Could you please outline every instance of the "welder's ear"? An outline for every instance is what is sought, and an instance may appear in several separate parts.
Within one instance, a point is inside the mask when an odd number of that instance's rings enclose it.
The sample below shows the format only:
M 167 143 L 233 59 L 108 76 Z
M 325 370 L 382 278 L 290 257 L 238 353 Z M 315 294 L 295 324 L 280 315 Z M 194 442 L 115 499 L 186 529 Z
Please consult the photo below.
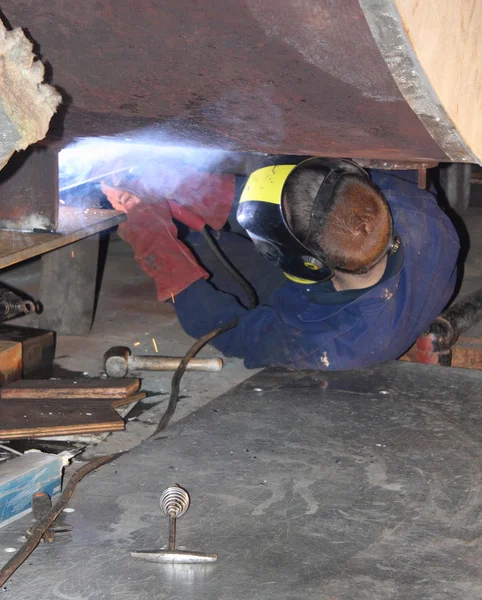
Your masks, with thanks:
M 291 224 L 291 208 L 288 201 L 285 193 L 284 195 L 283 193 L 281 200 L 281 204 L 282 210 L 289 225 Z

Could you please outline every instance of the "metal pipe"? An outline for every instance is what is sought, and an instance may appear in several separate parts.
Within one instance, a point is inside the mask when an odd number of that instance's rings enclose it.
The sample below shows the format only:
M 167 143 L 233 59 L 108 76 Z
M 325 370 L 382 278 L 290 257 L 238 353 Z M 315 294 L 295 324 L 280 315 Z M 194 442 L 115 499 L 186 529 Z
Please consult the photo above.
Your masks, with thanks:
M 428 333 L 437 336 L 438 349 L 449 348 L 454 345 L 460 335 L 482 320 L 482 287 L 462 300 L 458 301 L 440 315 L 430 327 Z

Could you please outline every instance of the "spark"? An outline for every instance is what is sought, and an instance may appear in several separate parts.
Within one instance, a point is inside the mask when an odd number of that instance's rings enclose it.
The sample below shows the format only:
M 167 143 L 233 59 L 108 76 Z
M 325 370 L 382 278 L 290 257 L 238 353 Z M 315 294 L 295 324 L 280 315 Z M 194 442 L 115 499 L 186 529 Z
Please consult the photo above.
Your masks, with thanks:
M 136 342 L 135 341 L 134 346 L 139 346 L 140 344 L 140 342 Z
M 71 252 L 72 258 L 75 258 L 75 252 L 73 251 Z
M 171 291 L 171 298 L 174 305 L 175 303 L 175 299 L 173 294 Z
M 157 344 L 155 338 L 152 338 L 152 342 L 154 347 L 155 352 L 158 353 L 158 349 Z

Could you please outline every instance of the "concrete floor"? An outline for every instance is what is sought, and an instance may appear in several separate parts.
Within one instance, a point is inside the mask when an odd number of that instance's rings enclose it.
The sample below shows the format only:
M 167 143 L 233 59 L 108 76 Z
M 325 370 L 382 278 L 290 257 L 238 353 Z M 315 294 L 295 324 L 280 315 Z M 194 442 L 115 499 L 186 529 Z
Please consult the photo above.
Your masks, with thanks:
M 161 354 L 182 356 L 192 343 L 192 339 L 184 333 L 179 324 L 172 306 L 157 301 L 154 283 L 140 268 L 135 261 L 130 247 L 114 234 L 111 238 L 95 322 L 90 334 L 82 337 L 57 336 L 56 373 L 60 376 L 85 373 L 94 377 L 102 374 L 102 355 L 110 346 L 127 345 L 139 353 L 154 354 L 153 337 Z M 138 404 L 127 418 L 126 431 L 96 438 L 97 443 L 90 446 L 83 456 L 84 460 L 92 457 L 135 447 L 152 433 L 166 407 L 172 373 L 143 373 L 143 388 L 150 395 Z M 252 375 L 255 371 L 245 369 L 240 359 L 226 358 L 220 374 L 188 373 L 184 376 L 181 387 L 181 398 L 173 422 L 189 414 Z M 465 267 L 464 281 L 459 297 L 480 287 L 482 270 L 482 207 L 473 207 L 464 217 L 471 244 Z M 0 280 L 30 294 L 35 298 L 38 292 L 40 273 L 40 260 L 34 260 L 2 271 Z M 202 350 L 200 356 L 220 356 L 219 352 L 209 346 Z M 21 325 L 30 325 L 33 317 L 22 317 L 12 322 Z M 470 331 L 469 335 L 482 335 L 482 324 Z

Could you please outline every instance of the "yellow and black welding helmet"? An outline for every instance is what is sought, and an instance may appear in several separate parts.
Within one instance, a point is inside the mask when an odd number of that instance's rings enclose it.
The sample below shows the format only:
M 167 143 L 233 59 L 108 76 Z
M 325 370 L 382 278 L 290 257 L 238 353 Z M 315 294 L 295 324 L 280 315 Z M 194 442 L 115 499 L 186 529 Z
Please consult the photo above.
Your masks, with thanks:
M 314 250 L 307 247 L 305 240 L 310 238 L 313 231 L 319 231 L 322 227 L 326 217 L 333 205 L 335 190 L 346 175 L 355 175 L 368 178 L 368 174 L 362 168 L 352 161 L 334 158 L 309 158 L 297 164 L 284 164 L 265 167 L 257 170 L 251 174 L 242 193 L 237 213 L 238 222 L 246 230 L 259 252 L 280 267 L 291 280 L 300 283 L 310 283 L 324 281 L 332 278 L 337 265 L 329 264 L 321 249 Z M 288 221 L 283 200 L 283 192 L 287 181 L 294 172 L 300 169 L 314 166 L 325 174 L 319 189 L 313 200 L 309 227 L 305 239 L 300 239 L 291 228 Z

